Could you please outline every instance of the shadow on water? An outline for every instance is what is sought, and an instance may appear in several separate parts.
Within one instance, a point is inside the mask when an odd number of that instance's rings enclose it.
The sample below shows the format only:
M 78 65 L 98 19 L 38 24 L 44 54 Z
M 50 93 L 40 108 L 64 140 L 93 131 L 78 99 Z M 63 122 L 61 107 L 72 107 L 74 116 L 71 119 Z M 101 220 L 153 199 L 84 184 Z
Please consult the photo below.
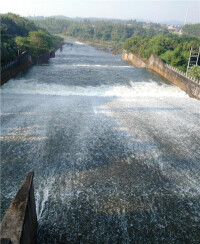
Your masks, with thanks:
M 155 205 L 163 203 L 164 208 L 163 211 L 168 213 L 167 216 L 161 212 L 153 209 L 149 209 L 135 212 L 115 215 L 106 215 L 96 214 L 96 209 L 92 208 L 86 199 L 71 202 L 74 206 L 74 207 L 82 205 L 82 212 L 70 211 L 65 212 L 68 225 L 60 223 L 63 229 L 64 230 L 58 229 L 56 225 L 51 225 L 44 223 L 40 226 L 39 233 L 40 243 L 86 243 L 170 243 L 199 243 L 200 237 L 200 229 L 197 221 L 195 225 L 193 218 L 195 218 L 194 214 L 186 217 L 184 216 L 180 216 L 177 212 L 182 211 L 192 202 L 195 202 L 195 199 L 179 199 L 171 197 L 164 197 L 160 196 L 157 203 L 155 199 Z M 79 214 L 79 219 L 73 218 L 73 216 Z M 59 231 L 63 234 L 58 235 Z
M 154 243 L 197 243 L 200 239 L 200 231 L 198 213 L 198 199 L 194 197 L 186 197 L 177 195 L 170 190 L 170 182 L 158 171 L 141 164 L 141 162 L 134 161 L 127 165 L 125 158 L 107 167 L 100 168 L 93 171 L 81 172 L 83 175 L 78 176 L 78 186 L 67 199 L 68 203 L 62 205 L 62 208 L 56 203 L 56 213 L 49 208 L 48 217 L 56 221 L 49 222 L 47 218 L 39 224 L 38 238 L 40 243 L 54 242 L 57 243 Z
M 199 201 L 195 194 L 178 194 L 173 179 L 157 165 L 157 161 L 168 161 L 172 172 L 187 168 L 187 165 L 191 164 L 191 158 L 179 158 L 168 142 L 159 142 L 160 150 L 165 152 L 161 158 L 152 156 L 155 145 L 152 141 L 138 141 L 117 123 L 115 119 L 100 112 L 102 107 L 114 99 L 109 98 L 99 99 L 96 106 L 100 109 L 96 111 L 91 109 L 93 102 L 93 98 L 78 98 L 73 97 L 69 99 L 56 97 L 47 97 L 50 107 L 41 101 L 38 96 L 37 102 L 41 104 L 39 110 L 30 115 L 25 114 L 19 131 L 14 134 L 11 129 L 11 138 L 2 142 L 2 169 L 5 175 L 12 175 L 12 181 L 8 178 L 2 183 L 3 209 L 7 208 L 13 196 L 4 194 L 5 189 L 16 192 L 26 173 L 31 170 L 35 170 L 35 188 L 39 220 L 38 243 L 153 243 L 160 242 L 167 243 L 171 242 L 180 243 L 187 242 L 194 243 L 200 240 L 199 231 Z M 138 110 L 143 109 L 144 112 L 164 110 L 169 108 L 146 108 L 132 108 Z M 9 123 L 9 118 L 14 118 L 16 123 L 21 118 L 22 114 L 8 116 L 4 123 Z M 159 140 L 152 127 L 149 132 L 155 140 Z M 47 119 L 45 113 L 41 116 L 37 116 L 49 109 Z M 42 140 L 30 140 L 38 137 L 47 137 Z M 29 112 L 24 107 L 20 113 Z M 29 109 L 31 105 L 29 103 L 27 107 Z M 27 131 L 22 127 L 28 127 Z M 141 157 L 139 151 L 143 152 Z M 12 157 L 9 156 L 12 151 Z

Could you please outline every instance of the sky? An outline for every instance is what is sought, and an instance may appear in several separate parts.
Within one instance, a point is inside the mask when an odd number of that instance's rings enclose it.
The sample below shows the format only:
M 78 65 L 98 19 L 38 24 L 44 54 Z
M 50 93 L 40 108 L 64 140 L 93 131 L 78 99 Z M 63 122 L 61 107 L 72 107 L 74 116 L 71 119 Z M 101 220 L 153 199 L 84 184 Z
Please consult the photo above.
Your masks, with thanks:
M 187 23 L 200 23 L 200 0 L 196 1 L 186 0 L 185 1 L 177 0 L 176 1 L 170 0 L 166 1 L 162 0 L 153 0 L 155 1 L 147 0 L 146 1 L 140 0 L 6 0 L 2 2 L 0 8 L 0 13 L 4 13 L 11 12 L 18 14 L 22 16 L 42 16 L 63 15 L 69 17 L 91 17 L 104 18 L 127 19 L 136 19 L 149 20 L 157 22 L 176 20 L 183 22 L 185 21 L 186 14 L 187 12 Z

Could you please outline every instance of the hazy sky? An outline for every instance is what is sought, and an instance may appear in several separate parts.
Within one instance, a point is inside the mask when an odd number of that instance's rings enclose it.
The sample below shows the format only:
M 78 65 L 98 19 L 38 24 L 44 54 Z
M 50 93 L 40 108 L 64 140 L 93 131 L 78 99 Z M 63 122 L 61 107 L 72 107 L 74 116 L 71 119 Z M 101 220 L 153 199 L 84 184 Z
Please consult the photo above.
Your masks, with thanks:
M 177 1 L 170 0 L 166 1 L 162 0 L 152 1 L 148 0 L 144 1 L 134 0 L 6 0 L 1 2 L 0 9 L 0 13 L 4 13 L 11 12 L 19 14 L 23 16 L 33 15 L 37 16 L 42 15 L 42 16 L 63 15 L 70 17 L 102 17 L 106 18 L 129 19 L 138 19 L 152 20 L 156 22 L 164 21 L 169 20 L 175 20 L 184 21 L 186 14 L 188 9 L 188 13 L 187 22 L 197 23 L 200 22 L 200 0 L 196 1 L 192 1 L 188 0 L 184 1 L 179 0 Z

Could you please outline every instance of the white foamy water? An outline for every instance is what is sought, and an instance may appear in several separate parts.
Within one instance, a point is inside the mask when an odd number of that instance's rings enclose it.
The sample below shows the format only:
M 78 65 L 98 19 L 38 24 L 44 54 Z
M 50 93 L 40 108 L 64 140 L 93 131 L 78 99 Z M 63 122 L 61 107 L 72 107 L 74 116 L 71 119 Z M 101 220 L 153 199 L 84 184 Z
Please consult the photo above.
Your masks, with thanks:
M 76 40 L 75 44 L 81 45 L 85 45 L 87 44 L 77 41 Z
M 58 65 L 61 67 L 66 67 L 70 66 L 69 67 L 73 66 L 74 67 L 84 67 L 99 68 L 134 68 L 131 66 L 120 66 L 106 65 L 102 65 L 96 64 L 98 65 L 84 64 L 76 64 L 72 65 Z
M 113 97 L 113 96 L 120 97 L 137 97 L 141 96 L 146 97 L 187 97 L 187 94 L 180 89 L 172 85 L 171 86 L 164 83 L 162 85 L 158 85 L 155 81 L 151 80 L 142 82 L 135 82 L 131 81 L 130 86 L 122 85 L 101 85 L 96 87 L 92 86 L 83 87 L 81 86 L 70 86 L 58 84 L 46 84 L 48 83 L 40 84 L 36 80 L 32 79 L 27 82 L 27 80 L 21 80 L 15 81 L 17 80 L 12 79 L 1 88 L 1 93 L 3 94 L 7 93 L 20 94 L 32 94 L 53 95 L 66 96 L 73 95 L 90 96 Z

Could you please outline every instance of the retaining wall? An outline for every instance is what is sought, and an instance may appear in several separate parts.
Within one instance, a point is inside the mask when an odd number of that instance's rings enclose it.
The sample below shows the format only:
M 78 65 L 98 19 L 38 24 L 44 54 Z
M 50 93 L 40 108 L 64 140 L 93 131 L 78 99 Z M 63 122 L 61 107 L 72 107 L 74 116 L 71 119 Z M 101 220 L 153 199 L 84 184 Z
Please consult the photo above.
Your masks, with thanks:
M 35 60 L 35 64 L 38 65 L 40 65 L 48 61 L 50 57 L 51 57 L 49 52 L 46 52 L 36 58 Z
M 33 179 L 34 173 L 30 172 L 25 179 L 15 197 L 7 211 L 1 223 L 1 243 L 24 244 L 36 244 L 37 228 L 37 220 L 35 203 L 34 194 Z
M 19 73 L 25 69 L 31 66 L 32 64 L 32 58 L 29 52 L 26 52 L 19 56 L 16 60 L 15 60 L 6 65 L 1 68 L 1 81 L 0 85 L 2 85 L 8 81 L 10 79 L 14 77 Z
M 127 51 L 123 51 L 122 55 L 122 59 L 128 61 L 130 61 L 135 67 L 140 68 L 148 68 L 155 71 L 156 72 L 184 91 L 191 97 L 193 97 L 199 100 L 200 100 L 200 84 L 199 84 L 195 82 L 191 79 L 182 74 L 174 69 L 174 70 L 164 63 L 160 58 L 155 55 L 151 55 L 149 59 L 147 60 L 139 58 L 138 56 L 133 53 L 128 53 Z
M 146 60 L 144 59 L 139 58 L 138 56 L 131 52 L 129 53 L 125 51 L 123 51 L 122 55 L 122 59 L 130 62 L 136 67 L 139 68 L 145 68 L 146 66 Z
M 55 57 L 55 53 L 58 49 L 62 47 L 63 44 L 61 43 L 57 45 L 52 52 L 46 52 L 39 56 L 34 58 L 31 56 L 29 52 L 26 52 L 21 55 L 15 60 L 6 65 L 1 68 L 1 81 L 0 86 L 7 82 L 10 79 L 14 77 L 19 73 L 25 69 L 29 67 L 34 64 L 39 65 L 40 65 L 48 61 L 49 58 L 53 58 Z

